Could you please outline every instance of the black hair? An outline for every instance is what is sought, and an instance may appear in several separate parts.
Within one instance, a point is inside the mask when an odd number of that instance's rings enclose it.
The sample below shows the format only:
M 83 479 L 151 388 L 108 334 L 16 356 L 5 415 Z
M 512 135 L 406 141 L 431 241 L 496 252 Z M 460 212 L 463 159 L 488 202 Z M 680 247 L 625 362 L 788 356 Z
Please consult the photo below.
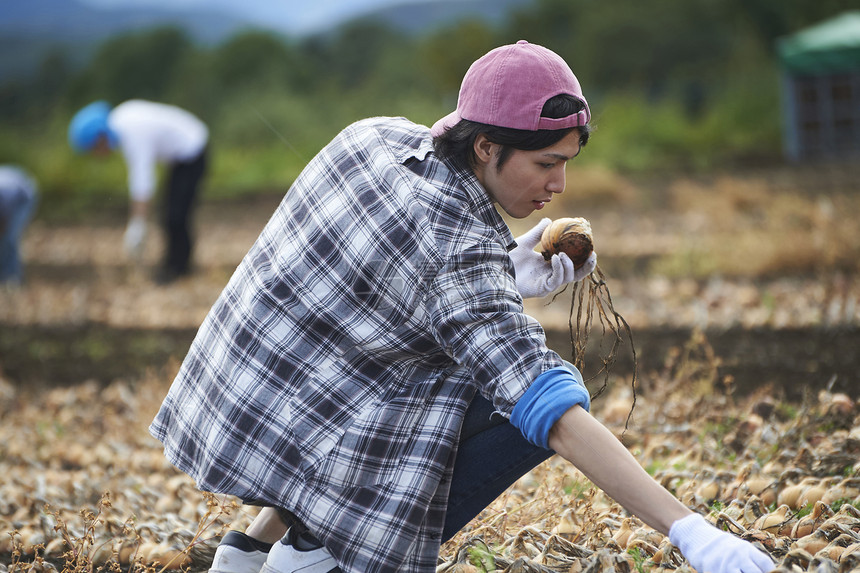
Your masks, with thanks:
M 578 129 L 580 135 L 579 142 L 581 148 L 587 144 L 591 130 L 590 125 L 553 130 L 541 130 L 533 131 L 499 127 L 463 119 L 433 140 L 435 152 L 440 157 L 449 161 L 459 169 L 474 168 L 477 161 L 474 150 L 474 143 L 479 134 L 483 133 L 489 141 L 500 145 L 497 164 L 497 170 L 501 168 L 515 150 L 533 150 L 544 149 L 560 141 L 574 129 Z M 561 94 L 548 99 L 542 108 L 541 117 L 558 118 L 566 117 L 584 109 L 585 105 L 579 98 L 568 94 Z

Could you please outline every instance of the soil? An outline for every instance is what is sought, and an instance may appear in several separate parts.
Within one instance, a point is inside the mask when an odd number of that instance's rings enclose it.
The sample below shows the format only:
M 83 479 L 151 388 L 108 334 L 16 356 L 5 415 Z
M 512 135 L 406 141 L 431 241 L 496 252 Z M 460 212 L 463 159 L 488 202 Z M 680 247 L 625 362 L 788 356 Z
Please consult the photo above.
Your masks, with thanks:
M 79 326 L 18 326 L 5 330 L 0 346 L 5 376 L 23 386 L 66 386 L 94 380 L 104 386 L 118 379 L 134 379 L 148 370 L 157 371 L 182 359 L 196 332 L 195 328 L 113 328 L 91 323 Z M 719 379 L 731 379 L 734 393 L 744 395 L 763 386 L 778 387 L 786 400 L 798 401 L 825 388 L 846 393 L 857 399 L 860 393 L 857 382 L 858 363 L 857 350 L 860 346 L 860 327 L 847 327 L 836 329 L 795 328 L 789 329 L 733 329 L 704 331 L 705 338 L 719 361 Z M 672 351 L 682 348 L 691 340 L 692 330 L 683 328 L 636 329 L 633 336 L 639 376 L 644 376 L 661 371 Z M 610 371 L 613 379 L 632 380 L 633 356 L 629 343 L 625 340 Z M 568 360 L 572 360 L 570 336 L 567 330 L 547 330 L 548 345 Z M 585 358 L 586 365 L 598 366 L 601 362 L 598 350 L 591 347 Z M 597 375 L 594 384 L 601 383 L 602 378 Z
M 161 246 L 157 229 L 152 228 L 147 253 L 139 265 L 130 265 L 120 249 L 124 222 L 121 213 L 106 211 L 74 224 L 36 220 L 28 231 L 22 250 L 27 264 L 27 281 L 22 289 L 0 292 L 0 372 L 13 383 L 31 386 L 71 385 L 90 380 L 106 384 L 116 379 L 134 379 L 149 369 L 158 369 L 181 360 L 206 312 L 280 200 L 277 194 L 262 194 L 229 201 L 204 201 L 197 214 L 196 271 L 189 277 L 163 287 L 150 280 Z M 858 281 L 837 271 L 827 276 L 689 280 L 670 280 L 644 273 L 655 252 L 632 252 L 619 241 L 607 236 L 601 243 L 600 260 L 618 312 L 630 323 L 640 377 L 662 369 L 668 357 L 688 342 L 693 332 L 702 332 L 719 363 L 720 379 L 731 380 L 734 392 L 743 392 L 765 385 L 775 386 L 792 399 L 825 387 L 858 396 L 860 323 L 857 319 Z M 554 299 L 527 302 L 527 310 L 545 326 L 550 347 L 572 361 L 569 327 L 570 296 L 563 292 Z M 632 376 L 633 356 L 629 342 L 625 343 L 611 372 L 624 379 Z M 590 215 L 594 229 L 611 228 L 615 212 Z M 585 365 L 599 365 L 598 351 L 592 343 Z M 650 244 L 671 244 L 673 238 L 665 237 Z

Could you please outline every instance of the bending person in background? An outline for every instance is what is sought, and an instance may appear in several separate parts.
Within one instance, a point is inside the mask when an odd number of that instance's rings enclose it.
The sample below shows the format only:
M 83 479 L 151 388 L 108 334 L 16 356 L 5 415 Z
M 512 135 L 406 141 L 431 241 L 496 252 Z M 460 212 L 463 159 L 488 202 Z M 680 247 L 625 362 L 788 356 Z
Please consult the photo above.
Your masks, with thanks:
M 217 550 L 209 573 L 308 573 L 435 572 L 440 546 L 524 473 L 557 452 L 648 525 L 669 536 L 697 570 L 718 573 L 770 571 L 773 561 L 746 541 L 714 527 L 651 478 L 615 436 L 588 413 L 590 397 L 579 372 L 548 347 L 543 329 L 523 308 L 524 296 L 540 297 L 593 272 L 596 256 L 578 270 L 565 254 L 545 260 L 534 248 L 548 218 L 515 240 L 503 217 L 527 218 L 565 190 L 566 168 L 589 139 L 590 112 L 577 79 L 564 61 L 550 50 L 523 41 L 493 50 L 472 64 L 463 81 L 456 110 L 429 128 L 399 117 L 374 117 L 344 128 L 301 172 L 203 322 L 149 431 L 164 444 L 167 459 L 194 478 L 199 488 L 265 506 L 246 530 L 227 533 Z
M 23 282 L 23 265 L 20 252 L 20 242 L 24 231 L 31 219 L 37 199 L 37 185 L 30 175 L 17 166 L 7 165 L 0 165 L 0 284 L 12 288 L 20 286 Z
M 129 100 L 113 108 L 103 101 L 95 102 L 81 109 L 73 118 L 69 127 L 69 140 L 75 150 L 103 156 L 118 148 L 122 153 L 127 167 L 129 192 L 131 200 L 129 221 L 124 237 L 124 245 L 129 256 L 140 259 L 145 244 L 150 204 L 156 189 L 158 163 L 168 166 L 164 201 L 163 226 L 166 238 L 164 257 L 155 277 L 158 283 L 168 283 L 190 272 L 193 242 L 191 228 L 192 214 L 201 181 L 207 166 L 208 127 L 193 114 L 174 106 L 142 100 Z

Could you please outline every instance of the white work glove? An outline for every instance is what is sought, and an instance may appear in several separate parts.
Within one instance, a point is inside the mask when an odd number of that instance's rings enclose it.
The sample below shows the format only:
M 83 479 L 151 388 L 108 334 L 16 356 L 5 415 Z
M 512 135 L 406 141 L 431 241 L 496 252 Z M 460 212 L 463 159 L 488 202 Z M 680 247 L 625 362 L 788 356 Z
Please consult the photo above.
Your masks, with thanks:
M 534 227 L 521 236 L 516 238 L 517 246 L 509 254 L 515 268 L 517 288 L 523 298 L 544 297 L 566 284 L 579 281 L 592 273 L 596 265 L 596 253 L 592 252 L 588 259 L 579 269 L 575 269 L 572 260 L 564 253 L 553 255 L 550 261 L 546 261 L 541 254 L 533 250 L 539 243 L 544 230 L 552 221 L 548 218 L 544 218 Z
M 695 571 L 711 573 L 767 573 L 775 567 L 771 558 L 748 542 L 726 532 L 720 530 L 706 521 L 701 515 L 695 513 L 672 523 L 669 534 L 670 542 L 678 547 Z
M 128 224 L 125 232 L 123 241 L 126 252 L 131 258 L 138 259 L 142 257 L 145 242 L 147 234 L 147 223 L 145 217 L 139 215 L 131 217 Z

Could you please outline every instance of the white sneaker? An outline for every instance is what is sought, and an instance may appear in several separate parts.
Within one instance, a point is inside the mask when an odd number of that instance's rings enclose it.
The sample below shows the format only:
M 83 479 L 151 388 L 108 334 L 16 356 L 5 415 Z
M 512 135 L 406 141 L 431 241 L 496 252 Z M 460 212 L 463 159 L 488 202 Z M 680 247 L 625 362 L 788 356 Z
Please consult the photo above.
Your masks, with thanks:
M 261 573 L 342 573 L 337 563 L 320 542 L 307 533 L 299 534 L 297 527 L 291 527 L 283 539 L 275 543 L 269 553 L 267 560 L 262 566 Z
M 229 531 L 222 539 L 217 548 L 209 573 L 260 573 L 261 569 L 265 563 L 268 556 L 270 545 L 256 540 L 238 531 Z

